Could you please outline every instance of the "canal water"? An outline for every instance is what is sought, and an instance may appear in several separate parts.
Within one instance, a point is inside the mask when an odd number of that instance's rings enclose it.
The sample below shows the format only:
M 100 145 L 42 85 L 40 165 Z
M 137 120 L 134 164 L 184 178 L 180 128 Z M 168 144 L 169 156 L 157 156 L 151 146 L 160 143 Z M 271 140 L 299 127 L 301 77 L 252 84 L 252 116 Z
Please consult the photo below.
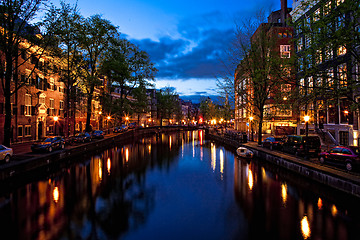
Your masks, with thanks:
M 1 239 L 183 239 L 360 239 L 360 213 L 359 200 L 319 185 L 259 160 L 248 162 L 235 156 L 233 152 L 211 141 L 205 141 L 204 131 L 190 131 L 163 135 L 153 136 L 115 147 L 83 159 L 75 159 L 73 164 L 58 171 L 52 171 L 44 177 L 40 173 L 37 180 L 30 183 L 24 183 L 11 190 L 0 190 L 0 221 Z

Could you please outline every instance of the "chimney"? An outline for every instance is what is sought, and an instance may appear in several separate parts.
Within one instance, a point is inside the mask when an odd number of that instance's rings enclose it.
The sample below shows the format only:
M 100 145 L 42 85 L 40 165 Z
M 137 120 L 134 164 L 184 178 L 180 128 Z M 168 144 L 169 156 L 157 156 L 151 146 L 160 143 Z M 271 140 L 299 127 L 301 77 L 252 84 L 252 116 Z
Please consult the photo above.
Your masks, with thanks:
M 281 23 L 284 25 L 282 26 L 286 26 L 287 10 L 287 0 L 281 0 Z

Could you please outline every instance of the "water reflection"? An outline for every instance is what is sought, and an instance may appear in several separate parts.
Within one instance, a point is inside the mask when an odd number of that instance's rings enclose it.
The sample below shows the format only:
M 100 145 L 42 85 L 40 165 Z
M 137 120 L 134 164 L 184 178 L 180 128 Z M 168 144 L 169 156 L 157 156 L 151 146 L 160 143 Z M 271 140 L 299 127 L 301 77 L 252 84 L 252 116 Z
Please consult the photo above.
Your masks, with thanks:
M 301 221 L 301 228 L 302 234 L 304 239 L 306 239 L 310 238 L 311 232 L 308 219 L 307 216 L 304 216 Z
M 355 239 L 359 237 L 360 213 L 357 201 L 353 203 L 343 199 L 337 194 L 300 179 L 275 167 L 263 165 L 255 160 L 249 163 L 235 157 L 233 153 L 221 146 L 203 139 L 203 132 L 190 131 L 171 134 L 154 136 L 111 148 L 60 171 L 51 173 L 44 179 L 30 183 L 8 192 L 2 192 L 0 196 L 0 227 L 4 235 L 8 233 L 13 235 L 13 239 L 146 239 L 150 238 L 163 239 L 200 239 L 260 239 L 265 235 L 275 239 Z

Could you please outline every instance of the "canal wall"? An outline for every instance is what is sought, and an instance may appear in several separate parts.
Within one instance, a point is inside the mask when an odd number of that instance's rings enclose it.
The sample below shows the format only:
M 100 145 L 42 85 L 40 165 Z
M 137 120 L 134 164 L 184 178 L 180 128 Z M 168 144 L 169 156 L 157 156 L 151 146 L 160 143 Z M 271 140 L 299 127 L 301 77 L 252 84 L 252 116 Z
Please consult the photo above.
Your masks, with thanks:
M 56 168 L 60 164 L 71 164 L 74 160 L 74 159 L 86 156 L 91 156 L 94 152 L 103 150 L 121 143 L 125 144 L 142 137 L 169 132 L 194 130 L 198 128 L 188 126 L 166 126 L 162 127 L 156 127 L 132 129 L 122 133 L 116 134 L 110 137 L 106 137 L 103 139 L 97 140 L 87 143 L 80 144 L 78 145 L 66 146 L 67 149 L 55 151 L 51 153 L 42 153 L 35 156 L 31 153 L 22 155 L 17 158 L 20 160 L 13 160 L 6 164 L 0 164 L 0 181 L 9 180 L 19 178 L 26 178 L 33 177 L 34 172 L 48 172 L 48 170 Z
M 276 151 L 272 151 L 258 146 L 257 143 L 252 142 L 246 143 L 240 143 L 231 139 L 227 139 L 217 135 L 208 132 L 205 134 L 205 138 L 213 140 L 231 148 L 235 151 L 239 146 L 243 146 L 253 151 L 255 157 L 261 160 L 264 160 L 272 164 L 291 171 L 304 177 L 340 191 L 350 194 L 357 197 L 360 197 L 360 178 L 358 174 L 346 172 L 344 170 L 332 168 L 332 167 L 309 161 L 302 158 Z

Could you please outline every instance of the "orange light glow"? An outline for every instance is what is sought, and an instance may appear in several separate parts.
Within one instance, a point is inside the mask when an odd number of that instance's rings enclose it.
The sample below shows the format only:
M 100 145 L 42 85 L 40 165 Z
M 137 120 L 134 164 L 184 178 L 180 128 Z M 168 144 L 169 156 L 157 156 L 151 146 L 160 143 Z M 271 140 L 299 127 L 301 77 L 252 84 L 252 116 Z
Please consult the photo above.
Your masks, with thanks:
M 108 174 L 110 174 L 111 166 L 111 161 L 109 157 L 107 160 L 107 170 Z
M 309 223 L 307 216 L 304 216 L 301 222 L 301 228 L 302 234 L 304 239 L 308 239 L 310 237 L 311 233 L 311 231 Z
M 322 199 L 320 198 L 319 197 L 317 205 L 319 210 L 321 210 L 323 206 Z
M 254 183 L 253 176 L 251 169 L 249 169 L 248 172 L 248 185 L 250 190 L 254 189 L 253 188 Z
M 58 187 L 55 187 L 53 190 L 53 199 L 56 204 L 59 200 L 59 191 Z

